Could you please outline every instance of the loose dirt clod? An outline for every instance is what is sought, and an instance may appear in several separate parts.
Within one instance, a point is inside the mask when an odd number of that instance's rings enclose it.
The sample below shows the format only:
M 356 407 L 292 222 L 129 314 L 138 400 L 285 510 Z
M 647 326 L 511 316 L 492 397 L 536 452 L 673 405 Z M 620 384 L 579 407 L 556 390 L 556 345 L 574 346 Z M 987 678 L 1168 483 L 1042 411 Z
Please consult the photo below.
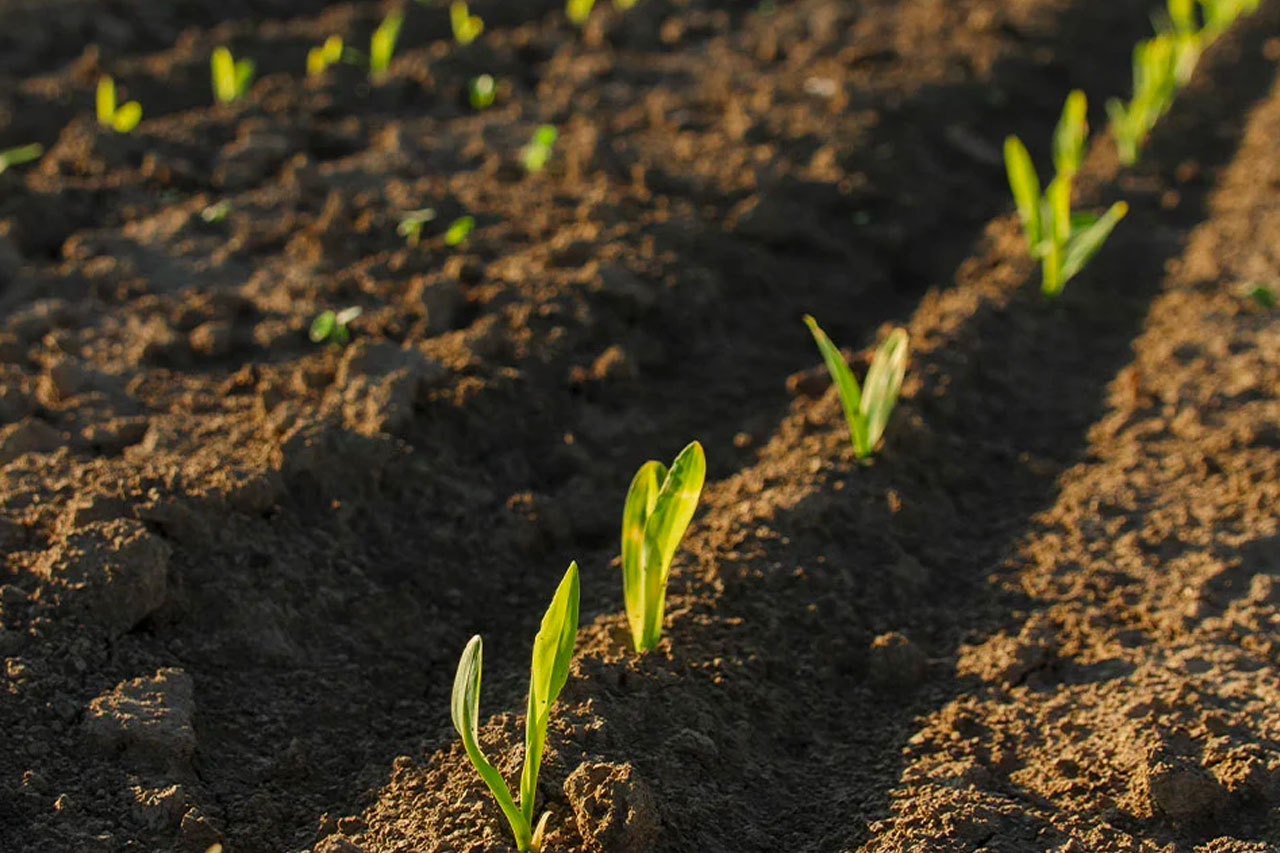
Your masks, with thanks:
M 189 675 L 179 668 L 159 669 L 154 676 L 138 678 L 119 684 L 111 692 L 90 701 L 82 728 L 86 736 L 97 748 L 113 754 L 120 754 L 131 764 L 140 768 L 182 773 L 187 771 L 196 748 L 196 737 L 193 725 L 194 711 L 194 684 Z
M 651 792 L 632 765 L 588 761 L 578 766 L 564 783 L 564 789 L 572 808 L 579 832 L 589 850 L 601 853 L 641 853 L 658 849 L 660 823 Z

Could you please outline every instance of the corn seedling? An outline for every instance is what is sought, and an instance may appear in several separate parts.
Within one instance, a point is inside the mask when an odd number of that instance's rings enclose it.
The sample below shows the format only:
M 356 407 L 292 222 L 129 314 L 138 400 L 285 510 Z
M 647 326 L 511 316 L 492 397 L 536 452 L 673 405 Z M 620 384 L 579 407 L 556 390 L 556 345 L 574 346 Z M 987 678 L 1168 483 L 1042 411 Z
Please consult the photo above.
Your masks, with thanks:
M 496 97 L 496 82 L 490 74 L 483 74 L 471 79 L 468 86 L 468 94 L 470 105 L 477 110 L 483 110 L 492 105 Z
M 138 101 L 130 101 L 117 106 L 117 95 L 113 77 L 104 76 L 99 79 L 96 94 L 96 111 L 98 124 L 121 133 L 128 133 L 136 127 L 142 118 L 142 109 Z
M 558 137 L 558 133 L 555 127 L 551 125 L 545 124 L 539 126 L 535 131 L 529 143 L 522 149 L 521 156 L 524 165 L 527 171 L 533 173 L 540 172 L 545 166 L 551 156 L 553 147 Z
M 209 205 L 204 208 L 201 213 L 201 217 L 203 221 L 210 224 L 214 224 L 223 221 L 231 211 L 232 207 L 232 203 L 227 199 L 223 199 L 215 203 Z
M 397 233 L 404 238 L 410 247 L 416 247 L 420 241 L 422 228 L 425 223 L 432 221 L 436 218 L 436 211 L 430 207 L 408 211 L 403 214 L 397 227 Z
M 383 76 L 388 70 L 403 23 L 403 13 L 398 10 L 392 10 L 383 20 L 373 33 L 370 40 L 369 69 L 371 77 L 376 78 Z
M 313 47 L 308 51 L 306 63 L 308 77 L 316 77 L 322 75 L 332 65 L 341 61 L 344 54 L 344 43 L 342 37 L 337 35 L 330 35 L 321 46 Z
M 1241 298 L 1250 300 L 1259 307 L 1268 310 L 1274 310 L 1280 302 L 1280 297 L 1275 286 L 1264 283 L 1249 282 L 1243 285 L 1238 291 Z
M 32 162 L 39 159 L 44 154 L 44 147 L 37 142 L 0 151 L 0 174 L 11 167 Z
M 804 320 L 815 340 L 838 392 L 849 430 L 855 456 L 861 460 L 868 458 L 876 449 L 887 426 L 891 412 L 896 404 L 905 373 L 909 349 L 907 332 L 900 328 L 894 329 L 876 351 L 865 379 L 865 388 L 860 386 L 843 355 L 810 315 L 805 315 Z
M 1187 59 L 1188 54 L 1180 55 L 1181 37 L 1167 34 L 1157 36 L 1139 43 L 1133 51 L 1133 96 L 1127 104 L 1116 98 L 1108 100 L 1109 129 L 1117 148 L 1118 156 L 1122 164 L 1131 165 L 1136 162 L 1141 147 L 1158 120 L 1170 107 L 1176 94 L 1183 72 L 1179 71 L 1180 64 L 1189 62 L 1193 68 L 1195 59 Z
M 456 42 L 463 47 L 473 42 L 483 31 L 485 22 L 478 16 L 470 15 L 469 7 L 465 0 L 454 0 L 450 6 L 450 18 L 453 35 Z
M 545 812 L 535 825 L 533 819 L 538 775 L 544 750 L 550 710 L 567 680 L 577 632 L 579 608 L 579 581 L 577 564 L 571 562 L 543 618 L 533 645 L 530 682 L 527 703 L 524 758 L 517 804 L 501 774 L 484 756 L 479 743 L 479 698 L 481 683 L 483 650 L 481 636 L 473 636 L 463 651 L 457 670 L 451 699 L 451 714 L 454 727 L 461 735 L 466 753 L 507 819 L 519 851 L 540 852 L 550 812 Z
M 219 103 L 231 103 L 241 98 L 247 93 L 254 76 L 255 66 L 251 59 L 235 60 L 230 50 L 224 46 L 219 46 L 212 51 L 210 61 L 212 87 L 215 100 Z
M 666 589 L 672 559 L 697 506 L 705 478 L 705 456 L 701 445 L 695 440 L 683 449 L 668 469 L 660 461 L 652 460 L 641 466 L 632 480 L 625 502 L 622 522 L 621 551 L 625 608 L 634 648 L 639 653 L 655 647 L 661 635 L 664 617 Z
M 475 218 L 470 215 L 465 215 L 453 221 L 445 232 L 444 241 L 450 247 L 458 246 L 468 238 L 475 226 Z
M 1080 271 L 1102 246 L 1115 226 L 1127 214 L 1128 206 L 1124 201 L 1117 202 L 1103 215 L 1071 211 L 1072 183 L 1081 163 L 1088 134 L 1086 118 L 1087 104 L 1084 93 L 1076 89 L 1069 95 L 1053 138 L 1053 156 L 1056 174 L 1042 196 L 1039 180 L 1026 148 L 1017 136 L 1009 136 L 1005 142 L 1004 153 L 1009 182 L 1031 255 L 1042 260 L 1042 292 L 1048 296 L 1056 296 L 1066 283 Z
M 566 14 L 570 22 L 579 27 L 583 26 L 587 21 L 594 4 L 595 0 L 567 0 L 566 5 Z
M 315 343 L 331 343 L 341 346 L 347 344 L 351 338 L 349 324 L 359 317 L 362 312 L 361 308 L 357 306 L 352 306 L 336 312 L 329 310 L 324 311 L 313 320 L 309 330 L 309 339 Z

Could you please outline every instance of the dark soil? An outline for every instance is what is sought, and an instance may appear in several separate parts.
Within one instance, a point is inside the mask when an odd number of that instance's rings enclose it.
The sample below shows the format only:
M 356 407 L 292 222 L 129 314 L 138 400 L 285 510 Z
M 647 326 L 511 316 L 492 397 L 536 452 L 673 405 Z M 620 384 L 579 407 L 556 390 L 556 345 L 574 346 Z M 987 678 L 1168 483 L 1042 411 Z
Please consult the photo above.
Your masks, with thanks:
M 1150 33 L 1149 3 L 1126 0 L 803 0 L 775 3 L 645 0 L 624 14 L 603 2 L 580 32 L 554 3 L 474 3 L 487 30 L 465 49 L 451 43 L 445 8 L 411 3 L 391 74 L 374 86 L 351 66 L 304 80 L 305 51 L 333 32 L 362 47 L 388 6 L 296 0 L 168 3 L 0 0 L 0 149 L 37 140 L 50 149 L 38 163 L 0 173 L 0 628 L 6 690 L 0 700 L 0 850 L 351 851 L 509 851 L 505 824 L 456 742 L 447 705 L 458 654 L 473 632 L 486 637 L 483 744 L 509 780 L 518 776 L 529 646 L 554 585 L 572 558 L 583 567 L 583 616 L 573 673 L 554 715 L 538 800 L 553 812 L 549 851 L 1263 851 L 1280 846 L 1280 323 L 1240 293 L 1243 285 L 1280 285 L 1280 7 L 1272 1 L 1213 47 L 1136 169 L 1121 171 L 1101 134 L 1083 174 L 1082 204 L 1127 198 L 1134 209 L 1091 268 L 1046 303 L 1010 212 L 999 146 L 1015 131 L 1042 157 L 1066 91 L 1084 88 L 1100 128 L 1105 97 L 1128 92 L 1132 43 Z M 692 437 L 707 446 L 711 482 L 674 569 L 663 645 L 639 659 L 627 647 L 616 557 L 619 513 L 630 476 L 645 458 L 669 459 Z M 892 322 L 908 327 L 914 352 L 902 401 L 874 464 L 858 465 L 801 315 L 808 312 L 851 348 L 871 347 Z M 261 75 L 245 101 L 211 107 L 207 53 L 221 43 L 257 61 Z M 105 71 L 146 113 L 133 134 L 103 132 L 92 120 L 93 86 Z M 320 310 L 362 307 L 348 347 L 311 344 L 306 329 Z M 525 175 L 518 151 L 544 121 L 561 131 L 548 169 Z M 482 72 L 502 81 L 496 105 L 478 114 L 466 104 L 467 80 Z M 435 208 L 416 248 L 395 233 L 402 212 Z M 443 230 L 463 213 L 478 221 L 464 245 L 447 247 Z

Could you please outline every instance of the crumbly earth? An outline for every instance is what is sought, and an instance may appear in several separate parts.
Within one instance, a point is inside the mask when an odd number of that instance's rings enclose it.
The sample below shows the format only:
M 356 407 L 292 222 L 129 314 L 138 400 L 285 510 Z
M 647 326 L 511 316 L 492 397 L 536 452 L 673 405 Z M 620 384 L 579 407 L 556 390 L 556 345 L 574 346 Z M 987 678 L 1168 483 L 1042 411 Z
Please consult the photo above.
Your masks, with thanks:
M 469 47 L 452 44 L 444 7 L 409 3 L 397 58 L 381 82 L 346 64 L 313 81 L 301 75 L 307 49 L 334 32 L 361 47 L 388 6 L 370 2 L 0 0 L 0 148 L 40 140 L 46 156 L 0 174 L 0 658 L 0 851 L 349 851 L 510 851 L 509 834 L 452 732 L 447 703 L 458 653 L 473 632 L 486 637 L 482 744 L 509 780 L 518 776 L 528 644 L 567 561 L 583 566 L 582 626 L 571 677 L 554 714 L 538 799 L 552 814 L 547 851 L 648 851 L 1268 851 L 1280 846 L 1280 325 L 1241 288 L 1280 284 L 1280 6 L 1272 0 L 1213 47 L 1136 168 L 1121 170 L 1101 136 L 1082 174 L 1081 205 L 1128 198 L 1133 210 L 1093 265 L 1053 303 L 1042 299 L 1008 202 L 999 146 L 1016 131 L 1042 162 L 1065 91 L 1086 89 L 1100 128 L 1104 97 L 1127 92 L 1131 44 L 1149 32 L 1148 3 L 1131 0 L 686 0 L 645 0 L 626 12 L 602 3 L 580 32 L 554 2 L 472 4 L 487 30 Z M 618 518 L 629 477 L 645 458 L 669 458 L 691 437 L 708 448 L 709 487 L 674 568 L 663 644 L 642 658 L 627 648 L 616 561 Z M 811 311 L 859 363 L 892 322 L 909 328 L 913 361 L 881 454 L 858 465 L 800 314 Z M 207 52 L 222 43 L 258 62 L 258 80 L 243 102 L 210 106 Z M 92 121 L 93 86 L 104 71 L 146 112 L 133 134 L 102 131 Z M 347 347 L 311 344 L 306 328 L 320 310 L 361 307 Z M 526 175 L 519 150 L 544 121 L 561 132 L 547 170 Z M 467 80 L 483 72 L 501 81 L 495 105 L 479 113 L 466 104 Z M 433 208 L 417 246 L 395 233 L 402 213 Z M 446 246 L 444 230 L 463 213 L 478 223 L 462 246 Z

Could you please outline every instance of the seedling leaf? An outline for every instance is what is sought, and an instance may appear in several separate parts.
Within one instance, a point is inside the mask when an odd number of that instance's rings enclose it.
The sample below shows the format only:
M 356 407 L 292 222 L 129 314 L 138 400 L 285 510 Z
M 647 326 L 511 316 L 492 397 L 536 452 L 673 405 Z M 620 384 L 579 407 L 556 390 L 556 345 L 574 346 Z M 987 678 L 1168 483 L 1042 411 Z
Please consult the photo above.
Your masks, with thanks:
M 10 167 L 32 162 L 40 158 L 44 152 L 44 146 L 38 143 L 33 143 L 0 151 L 0 174 Z
M 896 404 L 904 378 L 909 351 L 907 331 L 898 327 L 892 331 L 877 350 L 867 374 L 861 403 L 867 424 L 867 443 L 873 449 L 879 442 L 887 426 L 891 412 Z
M 1004 148 L 1004 157 L 1010 186 L 1029 247 L 1033 254 L 1042 238 L 1042 226 L 1040 213 L 1041 203 L 1041 195 L 1040 184 L 1033 164 L 1025 146 L 1018 137 L 1012 135 L 1006 138 Z
M 1066 247 L 1063 260 L 1061 284 L 1064 284 L 1078 273 L 1101 248 L 1116 225 L 1128 212 L 1127 202 L 1120 201 L 1113 204 L 1106 213 L 1087 227 L 1073 234 Z

